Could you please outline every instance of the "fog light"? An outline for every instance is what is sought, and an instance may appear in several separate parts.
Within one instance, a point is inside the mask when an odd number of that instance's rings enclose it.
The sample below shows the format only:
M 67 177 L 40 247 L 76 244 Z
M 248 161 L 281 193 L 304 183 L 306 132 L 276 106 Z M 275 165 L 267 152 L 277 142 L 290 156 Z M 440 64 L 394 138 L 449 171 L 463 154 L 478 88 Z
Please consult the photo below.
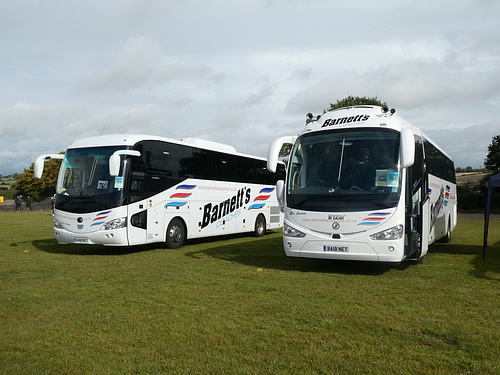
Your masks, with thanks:
M 392 246 L 389 246 L 388 249 L 389 252 L 392 252 L 396 249 Z
M 287 248 L 291 248 L 292 246 L 293 245 L 289 242 L 287 242 L 286 245 Z

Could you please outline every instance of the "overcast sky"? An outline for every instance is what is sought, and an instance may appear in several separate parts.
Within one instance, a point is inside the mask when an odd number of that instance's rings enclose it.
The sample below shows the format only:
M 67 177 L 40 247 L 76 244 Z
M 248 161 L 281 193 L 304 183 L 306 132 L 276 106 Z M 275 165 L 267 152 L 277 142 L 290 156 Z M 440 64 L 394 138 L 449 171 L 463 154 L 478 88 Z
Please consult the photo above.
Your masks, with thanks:
M 500 0 L 395 0 L 391 1 L 267 0 L 95 0 L 79 1 L 57 0 L 0 0 L 0 174 L 21 173 L 41 154 L 64 151 L 74 139 L 102 134 L 137 133 L 172 137 L 198 137 L 235 146 L 238 151 L 263 156 L 272 140 L 282 135 L 297 134 L 304 126 L 306 112 L 320 114 L 329 104 L 347 96 L 376 96 L 425 132 L 453 157 L 457 167 L 482 167 L 492 136 L 500 134 Z

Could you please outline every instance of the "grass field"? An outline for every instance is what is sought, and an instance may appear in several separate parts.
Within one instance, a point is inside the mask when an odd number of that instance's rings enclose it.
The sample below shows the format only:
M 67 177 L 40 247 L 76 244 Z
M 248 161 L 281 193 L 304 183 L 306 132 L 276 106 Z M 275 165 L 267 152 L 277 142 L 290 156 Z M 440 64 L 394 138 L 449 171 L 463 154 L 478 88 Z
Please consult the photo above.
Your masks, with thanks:
M 280 231 L 258 239 L 242 236 L 221 240 L 191 243 L 179 250 L 169 250 L 154 246 L 124 249 L 89 246 L 57 245 L 52 233 L 52 216 L 47 212 L 0 212 L 0 335 L 0 374 L 281 374 L 499 374 L 500 367 L 500 221 L 491 221 L 489 246 L 485 261 L 481 258 L 483 221 L 479 220 L 460 220 L 451 244 L 433 245 L 423 264 L 390 266 L 377 264 L 291 259 L 283 254 Z

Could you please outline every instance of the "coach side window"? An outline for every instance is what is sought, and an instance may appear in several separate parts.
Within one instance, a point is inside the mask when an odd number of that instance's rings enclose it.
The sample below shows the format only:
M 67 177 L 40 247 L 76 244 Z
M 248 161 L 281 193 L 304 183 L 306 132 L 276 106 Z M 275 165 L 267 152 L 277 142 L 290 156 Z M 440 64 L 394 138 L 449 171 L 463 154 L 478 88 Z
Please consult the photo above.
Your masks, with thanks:
M 141 157 L 135 157 L 131 159 L 132 161 L 130 178 L 129 201 L 133 201 L 138 200 L 140 196 L 144 199 L 163 191 L 175 185 L 181 181 L 180 172 L 181 167 L 180 156 L 183 149 L 178 145 L 155 141 L 143 141 L 136 145 L 135 149 L 141 152 Z
M 211 155 L 211 151 L 190 147 L 186 147 L 185 151 L 183 155 L 182 166 L 182 176 L 187 178 L 210 179 L 212 178 Z
M 248 158 L 238 156 L 236 159 L 236 182 L 255 182 L 255 160 Z
M 217 152 L 213 152 L 212 155 L 213 177 L 214 180 L 227 181 L 234 181 L 236 176 L 235 162 L 236 162 L 234 155 Z
M 427 163 L 428 172 L 433 175 L 451 182 L 455 183 L 456 181 L 454 165 L 453 161 L 450 159 L 432 144 L 428 140 L 424 139 L 424 144 L 425 156 Z

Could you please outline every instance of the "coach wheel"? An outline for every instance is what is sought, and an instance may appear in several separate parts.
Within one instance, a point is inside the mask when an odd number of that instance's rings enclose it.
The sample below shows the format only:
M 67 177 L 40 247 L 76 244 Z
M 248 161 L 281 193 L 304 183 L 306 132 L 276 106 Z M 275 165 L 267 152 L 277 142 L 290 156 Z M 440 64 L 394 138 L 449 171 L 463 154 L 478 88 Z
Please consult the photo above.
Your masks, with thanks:
M 446 235 L 438 240 L 437 242 L 442 243 L 450 243 L 451 241 L 451 218 L 448 219 L 448 224 L 446 230 Z
M 183 222 L 179 219 L 175 218 L 170 223 L 167 229 L 166 237 L 166 241 L 167 247 L 172 249 L 176 249 L 180 248 L 183 244 L 186 236 L 185 229 Z
M 265 234 L 266 230 L 266 221 L 264 216 L 262 215 L 258 215 L 255 223 L 254 232 L 255 237 L 261 237 Z
M 451 241 L 451 221 L 449 218 L 448 223 L 447 232 L 445 238 L 445 243 L 450 243 Z

